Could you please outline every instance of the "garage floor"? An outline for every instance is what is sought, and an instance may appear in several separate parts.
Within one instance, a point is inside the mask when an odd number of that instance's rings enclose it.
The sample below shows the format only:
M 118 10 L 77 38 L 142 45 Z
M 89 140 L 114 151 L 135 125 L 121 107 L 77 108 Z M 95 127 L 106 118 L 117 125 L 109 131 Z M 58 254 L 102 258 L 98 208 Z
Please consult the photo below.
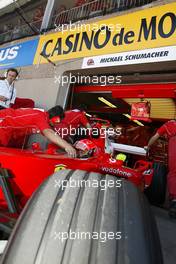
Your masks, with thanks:
M 152 210 L 155 216 L 159 232 L 162 248 L 163 250 L 164 264 L 175 264 L 176 262 L 176 220 L 171 220 L 173 219 L 169 218 L 168 213 L 166 210 L 155 207 L 152 207 Z

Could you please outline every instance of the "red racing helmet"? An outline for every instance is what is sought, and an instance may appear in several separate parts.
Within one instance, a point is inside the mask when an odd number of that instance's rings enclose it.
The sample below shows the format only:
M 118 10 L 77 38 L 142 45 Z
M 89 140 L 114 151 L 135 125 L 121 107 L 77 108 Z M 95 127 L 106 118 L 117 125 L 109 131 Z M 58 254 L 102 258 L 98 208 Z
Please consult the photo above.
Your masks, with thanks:
M 95 143 L 88 139 L 84 139 L 77 141 L 74 145 L 74 146 L 78 151 L 78 155 L 83 158 L 84 157 L 88 158 L 89 157 L 93 156 L 93 154 L 97 152 L 98 149 Z

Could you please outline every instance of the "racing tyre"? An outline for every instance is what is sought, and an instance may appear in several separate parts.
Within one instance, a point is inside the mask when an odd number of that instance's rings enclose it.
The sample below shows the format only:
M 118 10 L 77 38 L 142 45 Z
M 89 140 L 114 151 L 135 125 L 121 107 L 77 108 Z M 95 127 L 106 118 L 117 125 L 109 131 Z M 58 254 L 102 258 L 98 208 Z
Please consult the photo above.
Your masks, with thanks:
M 163 263 L 157 229 L 154 219 L 145 196 L 131 183 L 112 176 L 82 171 L 62 170 L 47 179 L 38 189 L 29 201 L 22 213 L 14 229 L 2 258 L 2 264 L 17 264 L 21 263 L 30 264 L 38 263 L 45 264 L 105 264 L 159 264 Z
M 153 167 L 154 169 L 154 175 L 150 187 L 145 190 L 145 194 L 146 194 L 150 202 L 151 203 L 155 205 L 160 205 L 164 203 L 165 201 L 166 192 L 167 180 L 167 168 L 164 164 L 160 163 L 154 163 Z

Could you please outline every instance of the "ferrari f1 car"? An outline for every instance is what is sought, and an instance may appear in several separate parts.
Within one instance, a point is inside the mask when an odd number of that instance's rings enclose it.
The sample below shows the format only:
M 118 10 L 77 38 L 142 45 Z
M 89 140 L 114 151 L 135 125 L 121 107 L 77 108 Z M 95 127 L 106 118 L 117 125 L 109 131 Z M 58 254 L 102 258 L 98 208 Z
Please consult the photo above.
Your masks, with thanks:
M 142 192 L 148 190 L 148 195 L 151 199 L 155 198 L 155 203 L 162 203 L 166 192 L 161 188 L 155 189 L 158 182 L 154 178 L 158 176 L 159 165 L 154 164 L 146 159 L 146 152 L 143 148 L 114 143 L 108 140 L 105 128 L 105 137 L 99 136 L 79 140 L 75 143 L 78 153 L 78 157 L 74 159 L 69 157 L 54 145 L 50 144 L 39 134 L 32 135 L 22 149 L 14 148 L 0 148 L 0 178 L 1 190 L 0 199 L 1 213 L 0 226 L 2 238 L 6 237 L 13 231 L 2 257 L 2 263 L 53 263 L 130 263 L 162 263 L 162 257 L 156 225 L 145 197 Z M 17 218 L 17 222 L 14 227 Z
M 131 181 L 133 183 L 143 191 L 146 189 L 150 189 L 153 187 L 152 180 L 158 172 L 156 167 L 161 167 L 161 164 L 154 164 L 146 158 L 146 150 L 143 148 L 122 144 L 118 144 L 113 142 L 108 139 L 108 133 L 105 128 L 100 121 L 103 120 L 98 120 L 99 125 L 93 127 L 102 131 L 98 136 L 95 132 L 92 137 L 83 139 L 76 141 L 75 146 L 78 154 L 76 159 L 70 158 L 60 149 L 56 146 L 50 143 L 40 134 L 32 134 L 29 138 L 27 144 L 23 143 L 22 149 L 16 148 L 7 148 L 1 147 L 0 150 L 1 174 L 2 188 L 0 196 L 1 207 L 5 209 L 7 205 L 11 208 L 11 201 L 15 201 L 19 208 L 23 208 L 26 203 L 32 194 L 43 181 L 50 175 L 60 170 L 67 169 L 77 170 L 77 169 L 104 174 L 108 174 Z M 162 203 L 164 198 L 164 192 L 156 193 L 155 190 L 156 203 Z

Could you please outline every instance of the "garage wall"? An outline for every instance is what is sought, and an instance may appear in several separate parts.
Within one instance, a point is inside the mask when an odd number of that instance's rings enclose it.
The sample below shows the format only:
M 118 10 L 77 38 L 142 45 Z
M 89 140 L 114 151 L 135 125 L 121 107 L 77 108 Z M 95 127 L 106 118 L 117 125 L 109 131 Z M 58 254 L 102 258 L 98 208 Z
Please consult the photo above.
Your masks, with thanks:
M 24 98 L 32 98 L 35 102 L 37 107 L 41 107 L 47 109 L 55 105 L 58 100 L 59 88 L 65 89 L 65 84 L 67 87 L 66 78 L 63 85 L 59 82 L 59 78 L 64 75 L 65 77 L 65 72 L 80 69 L 82 64 L 82 59 L 78 59 L 80 60 L 76 60 L 69 62 L 59 63 L 55 69 L 52 65 L 48 64 L 36 66 L 26 67 L 21 69 L 20 74 L 19 80 L 16 82 L 15 86 L 17 90 L 17 96 Z M 62 104 L 64 98 L 63 95 L 59 103 Z
M 32 79 L 29 81 L 24 80 L 18 81 L 18 83 L 16 85 L 17 91 L 17 95 L 18 97 L 29 98 L 33 99 L 36 103 L 36 107 L 41 107 L 45 109 L 47 109 L 53 106 L 55 103 L 57 96 L 58 88 L 54 83 L 53 78 L 46 78 L 44 79 Z

